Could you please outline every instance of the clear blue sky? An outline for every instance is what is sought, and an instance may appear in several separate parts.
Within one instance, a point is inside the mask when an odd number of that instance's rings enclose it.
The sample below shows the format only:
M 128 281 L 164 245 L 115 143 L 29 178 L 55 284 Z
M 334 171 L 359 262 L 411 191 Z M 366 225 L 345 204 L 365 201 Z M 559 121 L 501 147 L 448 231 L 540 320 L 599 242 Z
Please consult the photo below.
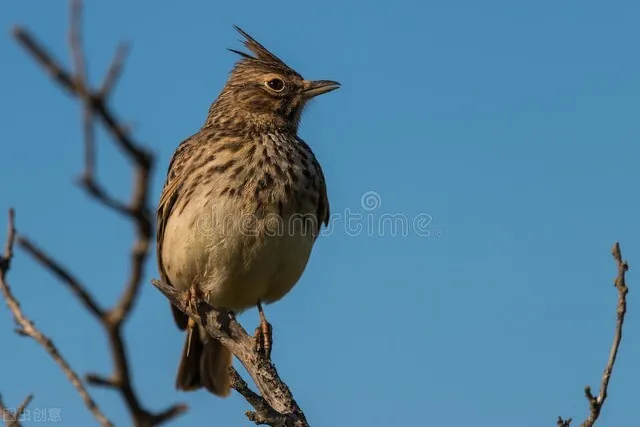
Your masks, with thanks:
M 200 128 L 236 57 L 224 49 L 242 46 L 231 24 L 241 26 L 309 79 L 338 79 L 344 87 L 315 101 L 306 113 L 300 132 L 320 158 L 327 179 L 332 212 L 369 214 L 376 221 L 382 213 L 431 216 L 429 237 L 410 229 L 407 236 L 350 231 L 340 222 L 318 242 L 305 274 L 291 294 L 266 310 L 275 331 L 274 361 L 314 426 L 466 425 L 535 427 L 554 424 L 558 414 L 583 419 L 588 407 L 581 391 L 587 382 L 597 389 L 612 340 L 616 298 L 611 244 L 618 239 L 631 267 L 627 329 L 600 426 L 639 426 L 637 383 L 640 379 L 640 197 L 640 57 L 638 53 L 640 3 L 632 1 L 547 1 L 530 2 L 457 0 L 439 4 L 414 1 L 374 2 L 328 0 L 322 3 L 132 2 L 88 2 L 85 30 L 92 78 L 98 82 L 118 40 L 130 40 L 134 47 L 112 105 L 160 158 L 153 182 L 154 203 L 158 198 L 170 156 L 180 141 Z M 127 223 L 93 203 L 71 183 L 82 167 L 79 110 L 8 37 L 11 24 L 25 23 L 67 64 L 67 2 L 12 0 L 0 6 L 0 105 L 2 153 L 0 159 L 0 224 L 6 224 L 6 207 L 15 206 L 19 228 L 75 271 L 105 304 L 114 300 L 126 276 L 131 230 Z M 180 400 L 190 404 L 191 411 L 172 425 L 249 425 L 242 412 L 249 407 L 237 394 L 223 401 L 203 392 L 187 394 L 174 391 L 174 377 L 183 342 L 163 297 L 148 283 L 126 333 L 134 371 L 134 383 L 145 405 L 158 410 Z M 111 371 L 102 331 L 61 285 L 18 250 L 10 280 L 25 309 L 81 373 Z M 16 337 L 9 313 L 2 304 L 0 322 L 2 353 L 0 392 L 12 404 L 35 392 L 32 408 L 61 408 L 64 425 L 85 426 L 92 420 L 78 396 L 47 355 L 31 341 Z M 99 175 L 117 195 L 128 196 L 131 171 L 107 139 L 101 139 Z M 128 416 L 112 391 L 94 390 L 98 402 L 118 425 L 128 425 Z M 382 204 L 370 212 L 363 209 L 360 197 L 370 190 L 377 194 Z M 258 318 L 254 312 L 241 316 L 244 326 L 253 331 Z M 154 256 L 146 268 L 146 282 L 157 276 Z

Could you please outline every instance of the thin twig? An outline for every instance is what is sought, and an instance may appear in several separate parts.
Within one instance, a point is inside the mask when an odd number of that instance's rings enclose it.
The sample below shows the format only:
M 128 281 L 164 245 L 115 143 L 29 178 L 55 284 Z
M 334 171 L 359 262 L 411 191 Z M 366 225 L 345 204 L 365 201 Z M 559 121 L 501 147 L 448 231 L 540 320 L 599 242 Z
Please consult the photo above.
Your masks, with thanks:
M 102 426 L 111 426 L 113 425 L 102 412 L 90 395 L 76 373 L 60 353 L 52 341 L 37 328 L 31 320 L 27 318 L 21 309 L 18 302 L 12 293 L 6 279 L 6 274 L 9 268 L 11 259 L 13 255 L 13 246 L 15 239 L 15 219 L 13 210 L 9 210 L 9 228 L 6 246 L 5 247 L 5 254 L 0 265 L 0 290 L 16 322 L 19 326 L 21 335 L 30 337 L 40 344 L 58 365 L 68 379 L 77 391 L 85 404 Z
M 0 279 L 4 280 L 7 272 L 10 268 L 11 261 L 13 257 L 13 249 L 15 241 L 16 232 L 15 227 L 15 212 L 13 208 L 10 208 L 8 212 L 8 226 L 7 237 L 4 249 L 4 255 L 0 259 Z
M 95 143 L 95 127 L 93 115 L 91 109 L 87 107 L 83 107 L 83 136 L 85 143 L 84 163 L 85 167 L 81 178 L 79 182 L 88 188 L 91 183 L 91 177 L 93 177 L 96 172 L 96 163 L 95 158 L 96 154 Z M 98 189 L 94 189 L 95 192 L 98 192 Z
M 19 246 L 28 253 L 45 268 L 49 270 L 62 282 L 68 286 L 71 291 L 93 315 L 100 319 L 104 318 L 104 311 L 82 283 L 68 271 L 27 238 L 26 236 L 18 235 L 16 240 Z
M 565 420 L 560 417 L 558 417 L 557 423 L 557 427 L 570 427 L 571 421 L 572 423 L 572 418 L 567 418 L 569 419 Z
M 613 341 L 608 360 L 603 373 L 600 386 L 600 390 L 597 396 L 594 396 L 589 386 L 586 386 L 584 391 L 586 399 L 589 403 L 590 412 L 588 417 L 581 425 L 581 427 L 593 427 L 598 419 L 607 396 L 609 383 L 617 357 L 619 348 L 622 338 L 624 321 L 627 309 L 627 304 L 626 297 L 628 293 L 628 288 L 626 284 L 626 273 L 629 269 L 627 262 L 623 260 L 618 241 L 613 246 L 612 251 L 612 255 L 617 265 L 617 275 L 614 281 L 614 285 L 618 292 L 618 298 L 616 314 L 616 324 Z M 558 426 L 567 427 L 571 424 L 571 419 L 565 420 L 559 417 Z
M 18 407 L 16 410 L 16 416 L 20 416 L 26 409 L 33 399 L 33 394 L 29 394 Z
M 33 399 L 33 395 L 29 394 L 15 410 L 13 411 L 6 407 L 0 394 L 0 415 L 2 415 L 2 419 L 5 423 L 5 427 L 21 427 L 20 418 L 21 416 Z
M 121 43 L 117 48 L 110 66 L 107 72 L 99 93 L 103 98 L 108 99 L 108 97 L 113 91 L 115 85 L 119 79 L 122 72 L 127 55 L 129 51 L 129 44 L 125 43 Z
M 244 397 L 251 406 L 254 407 L 255 411 L 246 411 L 245 414 L 249 420 L 259 425 L 281 426 L 285 426 L 287 422 L 287 417 L 283 416 L 276 411 L 259 395 L 252 390 L 233 367 L 229 367 L 228 371 L 231 378 L 231 387 Z
M 75 81 L 77 86 L 76 90 L 80 92 L 85 96 L 87 92 L 87 86 L 85 85 L 88 81 L 85 56 L 82 47 L 82 19 L 83 5 L 81 0 L 70 0 L 70 20 L 68 41 L 75 72 Z
M 2 395 L 0 393 L 0 414 L 2 417 L 2 421 L 5 422 L 6 426 L 8 427 L 10 422 L 14 421 L 14 415 L 9 408 L 6 407 L 4 403 Z

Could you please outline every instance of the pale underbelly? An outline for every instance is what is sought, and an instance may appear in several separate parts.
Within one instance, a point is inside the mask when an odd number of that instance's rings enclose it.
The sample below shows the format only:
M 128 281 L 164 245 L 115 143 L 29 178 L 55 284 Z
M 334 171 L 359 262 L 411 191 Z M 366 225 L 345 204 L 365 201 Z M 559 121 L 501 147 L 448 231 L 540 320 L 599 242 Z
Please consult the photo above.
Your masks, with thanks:
M 238 312 L 256 305 L 258 301 L 269 303 L 279 300 L 292 289 L 299 279 L 307 264 L 315 238 L 310 227 L 305 227 L 301 218 L 268 216 L 265 220 L 242 215 L 238 200 L 231 199 L 217 200 L 215 208 L 205 201 L 192 204 L 179 215 L 175 215 L 170 218 L 165 228 L 162 255 L 163 265 L 169 279 L 174 287 L 185 290 L 192 285 L 196 285 L 204 293 L 210 305 Z

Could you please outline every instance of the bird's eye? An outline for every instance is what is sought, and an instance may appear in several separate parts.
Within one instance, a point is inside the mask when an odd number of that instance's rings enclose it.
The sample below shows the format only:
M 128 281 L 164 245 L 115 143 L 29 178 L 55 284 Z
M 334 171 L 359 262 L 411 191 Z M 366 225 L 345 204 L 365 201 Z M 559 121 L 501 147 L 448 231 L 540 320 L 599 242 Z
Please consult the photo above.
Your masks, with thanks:
M 266 82 L 266 85 L 271 89 L 277 92 L 281 92 L 284 88 L 285 84 L 282 80 L 278 78 L 274 78 Z

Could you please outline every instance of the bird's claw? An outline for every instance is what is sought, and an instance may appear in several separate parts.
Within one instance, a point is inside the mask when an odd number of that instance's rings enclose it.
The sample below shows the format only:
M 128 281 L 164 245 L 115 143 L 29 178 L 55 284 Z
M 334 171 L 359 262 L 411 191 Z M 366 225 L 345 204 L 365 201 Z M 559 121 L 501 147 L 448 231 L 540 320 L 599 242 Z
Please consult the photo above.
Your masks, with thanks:
M 203 294 L 196 285 L 191 285 L 182 295 L 182 303 L 186 305 L 190 310 L 197 310 L 198 302 L 203 299 Z M 193 318 L 189 316 L 187 327 L 188 331 L 187 352 L 187 356 L 189 355 L 191 344 L 192 339 L 192 335 L 197 324 Z
M 187 305 L 186 306 L 191 309 L 194 310 L 197 308 L 198 302 L 203 300 L 204 295 L 200 290 L 197 285 L 191 285 L 182 295 L 182 303 Z
M 255 346 L 255 350 L 261 355 L 268 360 L 270 360 L 273 340 L 272 332 L 272 328 L 271 324 L 267 321 L 260 303 L 258 306 L 260 317 L 260 325 L 256 329 L 254 334 Z

